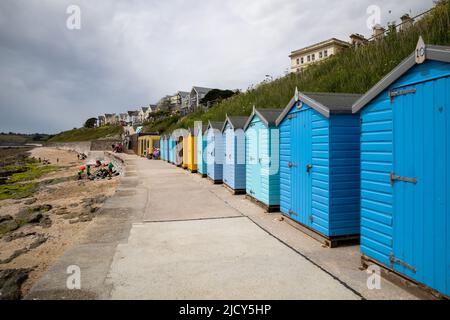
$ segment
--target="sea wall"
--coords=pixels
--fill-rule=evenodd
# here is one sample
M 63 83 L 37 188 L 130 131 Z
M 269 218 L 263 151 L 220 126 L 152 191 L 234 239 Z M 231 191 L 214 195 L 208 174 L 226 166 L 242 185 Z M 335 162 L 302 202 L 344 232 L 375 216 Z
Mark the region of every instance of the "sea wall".
M 91 151 L 112 151 L 112 145 L 120 143 L 122 141 L 115 139 L 117 140 L 98 140 L 79 142 L 50 142 L 45 146 L 63 150 L 72 151 L 79 153 L 83 153 L 87 154 Z

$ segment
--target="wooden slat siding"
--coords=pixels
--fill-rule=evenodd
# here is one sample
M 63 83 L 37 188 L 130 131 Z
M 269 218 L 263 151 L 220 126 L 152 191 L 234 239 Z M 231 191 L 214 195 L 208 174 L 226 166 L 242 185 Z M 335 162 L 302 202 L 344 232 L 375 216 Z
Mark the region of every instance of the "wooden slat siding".
M 224 154 L 225 150 L 224 149 L 223 137 L 221 133 L 219 132 L 218 131 L 215 137 L 216 141 L 215 142 L 215 155 L 214 159 L 215 163 L 214 174 L 214 180 L 223 180 L 223 172 Z
M 256 144 L 256 135 L 252 132 L 250 127 L 246 132 L 246 168 L 246 193 L 252 196 L 255 196 L 250 192 L 253 190 L 254 184 L 254 176 L 255 167 L 252 163 L 251 157 L 255 157 L 256 155 L 256 150 L 255 152 Z M 254 121 L 250 122 L 254 124 Z
M 389 182 L 389 176 L 393 169 L 392 144 L 393 139 L 392 124 L 392 107 L 387 94 L 382 94 L 361 112 L 361 224 L 361 252 L 389 266 L 389 256 L 392 252 L 393 240 L 393 212 L 392 207 L 393 201 L 392 188 Z
M 228 122 L 227 125 L 223 133 L 224 151 L 223 176 L 223 182 L 227 185 L 233 189 L 235 189 L 235 163 L 234 159 L 235 155 L 235 145 L 234 130 Z M 231 158 L 228 157 L 231 156 Z
M 329 236 L 337 236 L 359 234 L 360 230 L 360 120 L 358 115 L 334 115 L 330 117 L 330 177 L 331 181 L 330 194 L 330 232 Z
M 235 174 L 235 188 L 238 190 L 245 190 L 246 186 L 246 175 L 245 152 L 245 134 L 242 130 L 238 130 L 234 132 L 235 140 L 235 146 L 234 151 L 236 156 L 235 159 L 235 166 L 234 170 Z
M 197 136 L 197 142 L 196 140 L 197 146 L 197 158 L 198 172 L 201 174 L 205 174 L 207 173 L 206 162 L 204 158 L 204 156 L 206 145 L 206 139 L 203 135 L 203 133 L 199 132 Z
M 312 177 L 312 211 L 311 213 L 313 218 L 312 227 L 316 230 L 328 236 L 330 235 L 329 220 L 330 183 L 329 176 L 329 146 L 330 142 L 329 129 L 329 120 L 325 117 L 316 111 L 312 109 L 312 163 L 313 167 L 311 175 Z
M 449 193 L 450 185 L 450 169 L 447 165 L 446 172 L 446 189 L 447 191 L 446 206 L 447 209 L 446 216 L 448 220 L 450 216 L 450 191 Z M 447 78 L 445 87 L 447 106 L 446 104 L 447 110 L 447 124 L 450 124 L 450 111 L 449 113 L 450 105 L 450 79 Z M 450 267 L 450 229 L 449 225 L 450 223 L 447 219 L 447 232 L 446 247 L 447 254 L 446 261 L 446 265 Z M 449 136 L 450 134 L 450 130 L 447 126 L 446 153 L 446 162 L 450 164 L 450 140 Z M 450 290 L 450 271 L 447 267 L 446 282 L 447 290 Z
M 267 163 L 270 159 L 269 150 L 269 129 L 265 128 L 259 128 L 259 140 L 260 152 L 259 156 L 261 159 L 261 188 L 260 201 L 268 205 L 271 205 L 270 200 L 270 191 L 271 187 L 270 184 L 269 167 Z
M 291 132 L 291 121 L 286 117 L 280 125 L 279 127 L 280 133 L 280 210 L 285 214 L 289 214 L 289 210 L 291 209 L 291 173 L 287 163 L 292 162 L 291 155 L 291 145 L 292 141 Z
M 215 144 L 214 133 L 212 129 L 211 129 L 207 131 L 207 158 L 206 156 L 207 162 L 207 174 L 209 178 L 214 179 L 215 175 L 215 169 L 214 156 Z
M 280 206 L 280 181 L 279 158 L 279 133 L 277 128 L 270 128 L 268 131 L 269 144 L 268 145 L 269 161 L 266 163 L 269 168 L 269 205 L 274 206 Z

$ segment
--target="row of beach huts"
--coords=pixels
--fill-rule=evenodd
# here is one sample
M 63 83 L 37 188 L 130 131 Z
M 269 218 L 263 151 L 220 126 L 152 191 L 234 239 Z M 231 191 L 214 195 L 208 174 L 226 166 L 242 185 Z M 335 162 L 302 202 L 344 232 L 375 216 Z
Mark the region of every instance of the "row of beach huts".
M 150 147 L 155 139 L 159 140 L 161 159 L 206 177 L 215 183 L 222 183 L 235 194 L 244 194 L 270 212 L 278 211 L 299 225 L 300 229 L 317 239 L 324 240 L 331 248 L 342 241 L 359 239 L 363 260 L 366 265 L 376 263 L 445 297 L 450 296 L 450 59 L 450 47 L 427 46 L 419 39 L 417 50 L 364 95 L 335 93 L 305 93 L 297 91 L 285 109 L 254 109 L 250 117 L 227 116 L 224 122 L 210 122 L 206 125 L 197 124 L 189 130 L 178 130 L 171 134 L 158 137 L 141 137 Z

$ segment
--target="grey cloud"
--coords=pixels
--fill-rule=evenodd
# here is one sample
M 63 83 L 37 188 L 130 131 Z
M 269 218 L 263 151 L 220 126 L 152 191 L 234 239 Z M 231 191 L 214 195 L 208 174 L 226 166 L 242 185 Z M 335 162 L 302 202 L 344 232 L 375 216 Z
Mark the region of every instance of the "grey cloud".
M 390 1 L 270 0 L 215 0 L 205 1 L 183 0 L 162 1 L 134 0 L 127 1 L 113 0 L 40 0 L 1 0 L 0 8 L 0 131 L 55 132 L 81 125 L 88 117 L 107 112 L 121 112 L 134 107 L 156 102 L 161 96 L 181 90 L 188 90 L 193 85 L 244 89 L 250 84 L 260 82 L 266 74 L 280 76 L 289 65 L 288 55 L 290 51 L 330 37 L 346 39 L 353 31 L 370 35 L 366 25 L 366 7 L 372 4 L 381 6 L 383 23 L 396 19 L 405 12 L 417 13 L 431 6 L 433 0 Z M 70 4 L 80 5 L 82 12 L 82 31 L 70 31 L 65 27 L 67 18 L 66 9 Z

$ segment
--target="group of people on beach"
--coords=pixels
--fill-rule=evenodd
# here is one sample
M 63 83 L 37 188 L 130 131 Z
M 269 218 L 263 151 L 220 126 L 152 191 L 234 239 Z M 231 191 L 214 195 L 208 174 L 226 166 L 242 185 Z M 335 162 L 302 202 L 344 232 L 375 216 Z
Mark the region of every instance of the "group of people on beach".
M 106 179 L 110 180 L 113 176 L 117 176 L 120 174 L 114 170 L 114 166 L 112 162 L 107 163 L 103 163 L 99 160 L 96 160 L 96 163 L 94 165 L 90 164 L 80 166 L 78 173 L 78 180 L 82 180 L 85 173 L 87 179 L 91 180 L 102 179 Z M 90 171 L 94 168 L 94 172 Z

